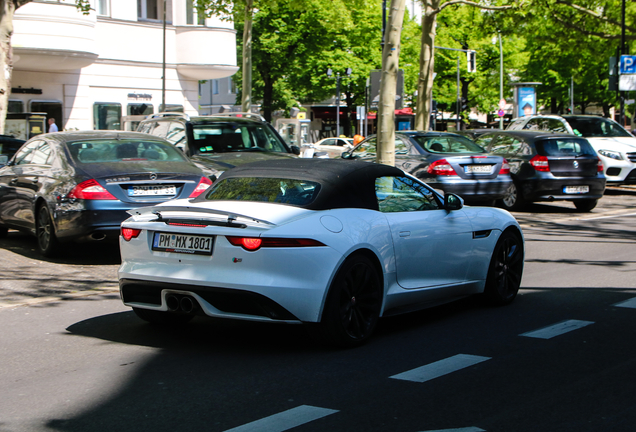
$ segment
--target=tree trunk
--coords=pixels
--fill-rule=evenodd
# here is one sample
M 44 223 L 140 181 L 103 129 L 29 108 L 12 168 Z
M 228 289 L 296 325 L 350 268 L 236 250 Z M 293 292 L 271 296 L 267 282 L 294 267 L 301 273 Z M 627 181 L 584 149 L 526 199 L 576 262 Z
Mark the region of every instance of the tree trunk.
M 28 3 L 31 0 L 0 0 L 0 69 L 3 73 L 0 73 L 0 134 L 4 134 L 4 128 L 9 98 L 11 93 L 11 82 L 13 66 L 11 39 L 13 31 L 13 17 L 16 9 L 24 4 Z
M 382 55 L 382 70 L 378 111 L 378 134 L 376 159 L 378 163 L 395 166 L 395 103 L 397 79 L 399 64 L 400 42 L 405 6 L 405 0 L 391 0 L 390 12 L 385 37 L 385 43 Z
M 253 10 L 253 0 L 246 0 L 245 15 L 243 38 L 242 65 L 242 112 L 251 112 L 252 96 L 252 32 Z
M 425 131 L 429 129 L 432 99 L 432 92 L 434 81 L 434 47 L 436 31 L 436 24 L 437 10 L 439 7 L 440 0 L 425 0 L 422 18 L 422 32 L 419 75 L 417 89 L 417 93 L 415 124 L 415 129 Z

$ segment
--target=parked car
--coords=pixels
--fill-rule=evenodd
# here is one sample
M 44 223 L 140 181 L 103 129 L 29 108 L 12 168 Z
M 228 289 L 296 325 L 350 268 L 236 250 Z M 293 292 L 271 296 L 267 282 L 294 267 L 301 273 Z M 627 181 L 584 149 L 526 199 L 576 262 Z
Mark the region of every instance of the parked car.
M 521 210 L 528 202 L 563 200 L 572 201 L 577 209 L 583 211 L 591 211 L 603 195 L 606 183 L 602 164 L 595 151 L 586 139 L 568 134 L 537 131 L 511 131 L 507 130 L 483 135 L 475 141 L 490 153 L 500 155 L 508 160 L 513 181 L 500 203 L 503 208 L 510 210 Z
M 636 184 L 636 138 L 615 121 L 598 116 L 586 115 L 533 115 L 518 118 L 511 122 L 505 130 L 538 130 L 570 133 L 587 139 L 599 156 L 604 166 L 604 171 L 608 184 Z
M 8 161 L 15 153 L 25 142 L 25 140 L 19 139 L 11 135 L 0 135 L 0 166 L 5 165 Z
M 478 202 L 491 203 L 495 200 L 501 199 L 512 182 L 507 161 L 499 155 L 490 155 L 482 148 L 466 137 L 454 133 L 405 131 L 396 134 L 395 143 L 395 165 L 422 180 L 434 188 L 459 195 L 468 202 Z M 360 143 L 352 150 L 342 154 L 342 158 L 376 161 L 376 136 L 372 135 Z
M 164 201 L 198 196 L 212 183 L 185 155 L 165 140 L 136 132 L 89 131 L 85 132 L 63 132 L 39 135 L 26 142 L 4 168 L 0 168 L 0 235 L 6 235 L 9 228 L 25 231 L 36 236 L 38 249 L 44 256 L 54 256 L 60 242 L 71 241 L 118 239 L 120 223 L 128 217 L 126 211 L 133 208 L 154 205 Z
M 225 172 L 206 193 L 193 200 L 183 200 L 130 211 L 131 217 L 123 223 L 120 244 L 122 263 L 118 274 L 122 301 L 145 321 L 167 324 L 187 323 L 194 315 L 266 322 L 293 323 L 316 323 L 326 339 L 340 346 L 358 346 L 370 337 L 379 318 L 439 304 L 475 294 L 484 294 L 493 304 L 508 304 L 514 300 L 521 282 L 524 260 L 523 232 L 511 214 L 498 208 L 464 207 L 462 199 L 452 193 L 443 196 L 397 167 L 341 159 L 300 158 L 245 164 Z
M 182 150 L 213 180 L 229 168 L 254 161 L 294 157 L 300 154 L 300 148 L 296 146 L 288 146 L 272 126 L 258 114 L 230 112 L 204 116 L 191 117 L 181 113 L 162 113 L 153 115 L 140 122 L 137 130 L 166 139 Z
M 319 157 L 340 158 L 343 152 L 351 150 L 354 146 L 354 142 L 353 138 L 332 137 L 322 139 L 314 143 L 302 146 L 307 148 L 303 157 Z

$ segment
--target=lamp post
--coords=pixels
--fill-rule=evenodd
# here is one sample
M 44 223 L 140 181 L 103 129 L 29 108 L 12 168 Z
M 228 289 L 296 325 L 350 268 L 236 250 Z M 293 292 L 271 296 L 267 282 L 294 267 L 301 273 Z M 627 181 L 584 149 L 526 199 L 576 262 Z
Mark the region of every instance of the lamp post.
M 339 126 L 340 128 L 340 87 L 341 79 L 340 74 L 338 71 L 335 78 L 336 80 L 336 137 L 339 137 L 340 133 Z M 333 75 L 333 71 L 329 68 L 327 71 L 327 75 L 330 79 Z M 346 68 L 346 76 L 350 76 L 352 72 L 352 68 Z

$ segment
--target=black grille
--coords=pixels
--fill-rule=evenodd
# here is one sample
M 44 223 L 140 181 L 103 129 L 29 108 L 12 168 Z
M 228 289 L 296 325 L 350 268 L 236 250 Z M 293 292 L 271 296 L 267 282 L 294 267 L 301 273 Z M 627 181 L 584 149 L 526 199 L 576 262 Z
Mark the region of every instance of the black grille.
M 636 163 L 636 152 L 631 152 L 626 154 L 628 159 L 632 162 L 635 163 Z
M 295 316 L 277 303 L 267 297 L 253 292 L 214 287 L 208 287 L 170 284 L 158 282 L 151 282 L 121 279 L 120 286 L 123 301 L 127 303 L 143 303 L 161 306 L 161 292 L 165 289 L 187 291 L 197 294 L 213 306 L 223 312 L 266 317 L 276 320 L 298 320 Z

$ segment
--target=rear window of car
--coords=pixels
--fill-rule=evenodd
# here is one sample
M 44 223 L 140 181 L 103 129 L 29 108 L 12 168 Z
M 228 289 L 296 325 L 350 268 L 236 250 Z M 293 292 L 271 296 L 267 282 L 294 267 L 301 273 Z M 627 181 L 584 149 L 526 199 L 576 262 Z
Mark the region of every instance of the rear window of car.
M 574 156 L 591 156 L 595 155 L 595 152 L 591 145 L 585 140 L 561 139 L 548 139 L 550 140 L 538 141 L 535 144 L 538 154 L 544 156 L 553 156 L 557 157 Z
M 320 190 L 320 184 L 316 182 L 302 180 L 279 178 L 241 177 L 239 178 L 227 178 L 214 183 L 206 195 L 207 200 L 247 201 L 286 204 L 298 206 L 305 206 L 313 202 Z
M 86 140 L 71 142 L 66 144 L 73 158 L 76 162 L 84 164 L 113 162 L 134 161 L 166 161 L 170 162 L 186 160 L 182 153 L 175 147 L 169 144 L 164 142 L 144 140 L 130 140 L 126 139 L 102 140 Z
M 288 152 L 287 148 L 271 129 L 266 125 L 255 123 L 221 122 L 207 123 L 193 123 L 192 127 L 193 139 L 194 137 L 193 147 L 196 154 L 231 152 L 255 151 L 276 152 Z
M 423 148 L 427 151 L 433 153 L 485 153 L 484 149 L 469 139 L 462 136 L 412 136 L 413 139 Z

